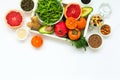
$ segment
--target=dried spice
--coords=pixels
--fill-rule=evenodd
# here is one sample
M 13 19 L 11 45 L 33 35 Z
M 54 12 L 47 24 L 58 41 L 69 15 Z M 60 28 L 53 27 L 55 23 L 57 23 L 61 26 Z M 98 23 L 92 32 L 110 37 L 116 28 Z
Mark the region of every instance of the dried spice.
M 33 0 L 22 0 L 21 3 L 21 8 L 25 11 L 30 11 L 34 8 L 34 4 Z
M 97 34 L 94 34 L 90 36 L 88 40 L 89 46 L 93 48 L 99 48 L 101 46 L 102 42 L 102 38 Z

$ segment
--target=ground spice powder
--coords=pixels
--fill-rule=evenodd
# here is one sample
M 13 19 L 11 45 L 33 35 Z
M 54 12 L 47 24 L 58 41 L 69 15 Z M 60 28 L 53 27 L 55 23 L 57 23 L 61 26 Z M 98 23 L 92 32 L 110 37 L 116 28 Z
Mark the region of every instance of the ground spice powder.
M 93 48 L 97 48 L 101 46 L 102 42 L 102 38 L 97 34 L 94 34 L 90 36 L 88 40 L 89 45 Z

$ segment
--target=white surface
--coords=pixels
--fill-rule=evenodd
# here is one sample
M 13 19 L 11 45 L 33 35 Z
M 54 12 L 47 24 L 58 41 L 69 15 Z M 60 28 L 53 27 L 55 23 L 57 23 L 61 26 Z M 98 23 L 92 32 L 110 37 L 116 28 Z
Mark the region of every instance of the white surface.
M 104 40 L 104 44 L 103 48 L 98 51 L 91 51 L 89 48 L 85 53 L 83 50 L 75 48 L 68 43 L 46 37 L 44 37 L 44 44 L 41 48 L 37 49 L 33 48 L 30 43 L 31 38 L 35 34 L 29 34 L 29 36 L 27 40 L 22 42 L 17 40 L 15 36 L 15 31 L 11 30 L 5 25 L 4 18 L 6 12 L 11 9 L 20 9 L 19 4 L 20 0 L 10 0 L 12 1 L 7 0 L 3 0 L 1 1 L 0 10 L 0 14 L 1 12 L 0 19 L 0 37 L 1 35 L 0 42 L 0 80 L 120 80 L 120 51 L 119 47 L 120 43 L 120 35 L 119 37 L 120 31 L 120 25 L 119 20 L 120 18 L 119 13 L 120 15 L 119 4 L 120 2 L 117 0 L 92 0 L 91 7 L 92 5 L 95 9 L 95 13 L 102 2 L 107 2 L 111 5 L 113 12 L 113 13 L 109 19 L 106 19 L 105 23 L 108 23 L 112 28 L 112 34 L 109 38 L 105 39 Z M 29 15 L 25 14 L 25 23 L 28 19 Z
M 80 1 L 78 0 L 62 0 L 62 3 L 66 4 L 74 2 L 80 3 Z

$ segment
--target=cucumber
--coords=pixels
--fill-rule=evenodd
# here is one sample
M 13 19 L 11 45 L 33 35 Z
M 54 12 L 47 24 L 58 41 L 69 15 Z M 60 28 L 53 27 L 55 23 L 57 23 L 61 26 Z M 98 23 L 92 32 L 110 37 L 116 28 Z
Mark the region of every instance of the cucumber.
M 39 29 L 39 33 L 44 34 L 52 34 L 54 31 L 54 29 L 52 29 L 48 31 L 46 28 L 48 28 L 48 26 L 43 26 Z M 52 28 L 51 25 L 50 27 Z
M 83 6 L 82 11 L 81 17 L 87 17 L 93 10 L 93 8 L 91 7 L 84 7 Z

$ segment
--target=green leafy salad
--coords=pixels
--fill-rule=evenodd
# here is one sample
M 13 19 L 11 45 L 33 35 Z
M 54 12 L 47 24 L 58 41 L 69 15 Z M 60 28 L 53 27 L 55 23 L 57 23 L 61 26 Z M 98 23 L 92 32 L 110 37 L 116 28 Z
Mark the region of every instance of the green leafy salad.
M 62 17 L 63 11 L 63 7 L 60 2 L 61 1 L 55 0 L 38 0 L 38 5 L 36 11 L 35 11 L 42 22 L 47 25 L 50 24 L 52 24 L 56 22 Z

